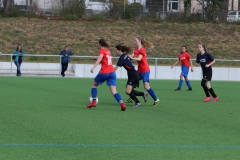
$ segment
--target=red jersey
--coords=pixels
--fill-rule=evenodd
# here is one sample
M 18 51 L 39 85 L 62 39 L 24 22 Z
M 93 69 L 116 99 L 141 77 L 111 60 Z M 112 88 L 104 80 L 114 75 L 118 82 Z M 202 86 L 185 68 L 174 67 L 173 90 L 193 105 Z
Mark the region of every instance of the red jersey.
M 139 48 L 135 48 L 134 53 L 133 51 L 134 57 L 139 57 L 137 56 L 142 55 L 142 57 L 141 61 L 137 61 L 138 63 L 138 71 L 139 73 L 150 72 L 150 68 L 147 61 L 146 49 L 142 47 L 143 48 L 137 49 Z
M 185 53 L 180 53 L 179 56 L 179 61 L 181 61 L 182 65 L 186 66 L 188 69 L 190 65 L 189 62 L 190 58 L 191 58 L 188 52 L 183 52 Z
M 100 49 L 99 51 L 99 55 L 102 54 L 103 56 L 103 57 L 100 63 L 101 63 L 101 68 L 99 72 L 105 74 L 106 74 L 110 73 L 115 72 L 115 71 L 112 65 L 112 57 L 110 52 L 109 49 L 103 48 L 105 49 Z

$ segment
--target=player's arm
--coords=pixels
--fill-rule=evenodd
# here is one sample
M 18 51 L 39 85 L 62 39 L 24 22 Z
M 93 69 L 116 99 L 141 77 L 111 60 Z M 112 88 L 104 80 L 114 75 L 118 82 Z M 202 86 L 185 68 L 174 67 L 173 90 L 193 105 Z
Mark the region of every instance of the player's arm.
M 117 70 L 118 68 L 118 66 L 115 66 L 114 69 Z
M 98 57 L 98 58 L 95 63 L 92 69 L 91 70 L 92 74 L 93 72 L 96 67 L 101 61 L 103 58 L 103 54 L 100 54 Z
M 197 67 L 198 66 L 200 62 L 198 58 L 198 55 L 196 58 L 196 62 L 195 66 Z
M 191 72 L 195 71 L 194 70 L 191 59 L 189 57 L 189 63 L 191 68 Z
M 130 57 L 132 60 L 141 61 L 143 56 L 141 53 L 138 57 L 136 57 L 130 56 Z
M 206 69 L 207 68 L 211 66 L 215 63 L 215 59 L 210 63 L 205 65 Z
M 171 67 L 171 69 L 176 65 L 179 63 L 179 58 Z
M 93 60 L 97 60 L 98 58 L 99 57 L 92 56 L 91 59 Z

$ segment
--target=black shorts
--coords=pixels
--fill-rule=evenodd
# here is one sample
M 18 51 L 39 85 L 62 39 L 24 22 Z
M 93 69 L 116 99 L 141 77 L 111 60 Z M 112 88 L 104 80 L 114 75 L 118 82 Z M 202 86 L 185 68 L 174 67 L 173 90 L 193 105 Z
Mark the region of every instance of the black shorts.
M 203 70 L 203 79 L 207 79 L 205 80 L 211 81 L 212 77 L 212 68 L 208 68 L 207 70 Z
M 127 85 L 131 85 L 132 86 L 135 88 L 135 87 L 139 87 L 139 76 L 138 72 L 134 69 L 133 69 L 129 71 L 128 72 L 128 78 Z

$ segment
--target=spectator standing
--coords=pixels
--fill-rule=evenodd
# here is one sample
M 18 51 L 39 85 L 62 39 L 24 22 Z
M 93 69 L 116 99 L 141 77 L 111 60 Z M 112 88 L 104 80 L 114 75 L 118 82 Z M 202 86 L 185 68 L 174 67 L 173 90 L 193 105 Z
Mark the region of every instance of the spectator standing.
M 69 49 L 68 45 L 67 47 L 66 45 L 62 51 L 61 51 L 59 55 L 62 55 L 61 62 L 62 68 L 61 73 L 62 77 L 65 77 L 65 72 L 68 68 L 68 64 L 70 61 L 70 56 L 74 55 L 73 54 Z
M 16 49 L 15 49 L 13 54 L 14 54 L 13 56 L 14 62 L 17 68 L 17 71 L 16 76 L 21 76 L 21 69 L 20 71 L 21 65 L 22 63 L 24 58 L 23 57 L 25 54 L 24 50 L 23 50 L 21 45 L 17 45 Z

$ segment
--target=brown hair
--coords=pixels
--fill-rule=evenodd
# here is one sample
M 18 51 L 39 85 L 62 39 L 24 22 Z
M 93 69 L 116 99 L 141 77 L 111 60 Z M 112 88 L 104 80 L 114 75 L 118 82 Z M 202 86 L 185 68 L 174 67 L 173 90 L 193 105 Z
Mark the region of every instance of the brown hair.
M 182 45 L 181 48 L 184 47 L 186 50 L 186 52 L 188 52 L 187 49 L 187 46 L 186 45 Z
M 206 46 L 202 43 L 198 44 L 201 45 L 203 47 L 205 52 L 207 52 L 207 50 Z
M 22 52 L 22 47 L 19 43 L 16 48 L 16 50 L 21 52 Z M 19 45 L 21 48 L 19 51 L 18 49 Z
M 118 50 L 121 50 L 123 52 L 130 53 L 131 51 L 131 49 L 129 47 L 120 45 L 118 45 L 114 47 Z
M 153 44 L 152 43 L 145 40 L 142 36 L 139 35 L 134 37 L 140 40 L 143 47 L 145 48 L 149 48 L 150 49 L 154 48 Z
M 109 48 L 109 46 L 105 40 L 104 39 L 100 39 L 99 42 L 99 44 L 103 47 Z

